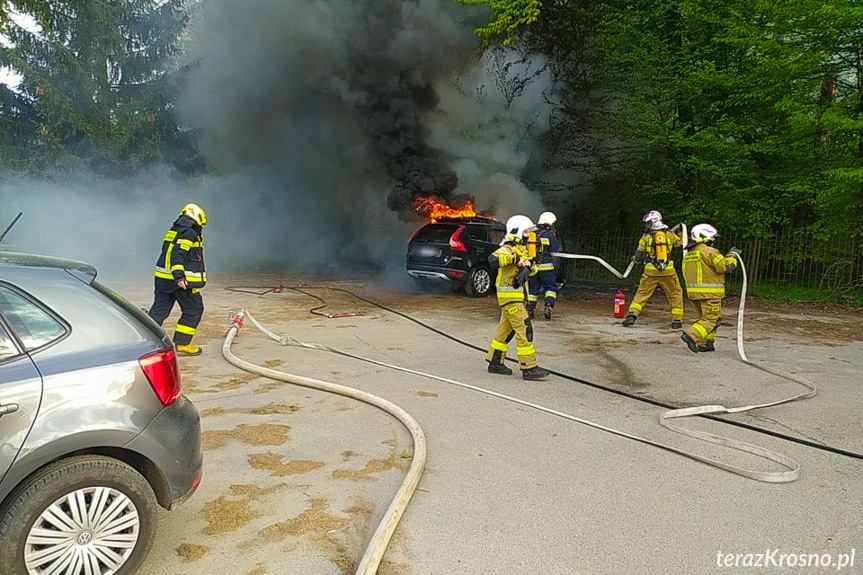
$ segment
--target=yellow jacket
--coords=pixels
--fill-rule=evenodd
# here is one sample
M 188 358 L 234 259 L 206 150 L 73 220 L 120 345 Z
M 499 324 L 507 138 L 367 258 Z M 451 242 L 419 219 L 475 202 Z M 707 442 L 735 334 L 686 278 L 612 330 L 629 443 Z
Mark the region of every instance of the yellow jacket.
M 683 271 L 689 299 L 694 300 L 719 299 L 723 298 L 725 294 L 725 273 L 736 267 L 738 261 L 732 256 L 724 256 L 716 249 L 704 243 L 698 243 L 684 256 Z
M 497 277 L 495 282 L 499 306 L 503 306 L 513 302 L 525 300 L 525 287 L 514 287 L 513 283 L 519 271 L 517 264 L 520 260 L 528 259 L 528 251 L 526 246 L 506 243 L 493 253 L 492 257 L 497 259 L 498 266 Z M 530 272 L 531 276 L 536 274 L 538 270 L 537 266 L 532 262 Z
M 643 235 L 638 244 L 637 251 L 645 253 L 645 275 L 662 277 L 675 275 L 674 261 L 671 258 L 672 248 L 682 246 L 682 238 L 670 230 L 661 230 L 664 232 L 666 239 L 663 243 L 665 247 L 667 256 L 667 264 L 665 268 L 661 270 L 654 265 L 655 258 L 657 257 L 657 245 L 655 242 L 655 237 L 653 233 L 647 233 Z M 641 261 L 640 257 L 637 261 Z

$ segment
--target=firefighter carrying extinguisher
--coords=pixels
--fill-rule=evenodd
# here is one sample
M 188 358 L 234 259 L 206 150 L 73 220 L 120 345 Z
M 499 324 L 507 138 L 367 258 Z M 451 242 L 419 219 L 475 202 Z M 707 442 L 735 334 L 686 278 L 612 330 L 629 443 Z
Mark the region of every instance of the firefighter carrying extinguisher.
M 489 374 L 510 375 L 514 372 L 504 364 L 509 342 L 515 337 L 517 356 L 523 379 L 528 380 L 537 380 L 548 376 L 550 372 L 538 366 L 533 341 L 533 329 L 525 306 L 526 284 L 529 276 L 536 274 L 536 265 L 532 262 L 528 239 L 534 227 L 533 223 L 527 216 L 517 215 L 507 220 L 505 242 L 488 258 L 492 273 L 496 273 L 496 288 L 500 314 L 499 324 L 491 343 L 487 358 Z
M 180 215 L 163 239 L 161 252 L 155 266 L 155 293 L 154 302 L 148 313 L 152 319 L 161 326 L 172 310 L 175 303 L 179 303 L 182 313 L 175 327 L 174 341 L 178 355 L 198 355 L 202 353 L 201 347 L 190 344 L 204 312 L 203 300 L 200 291 L 208 281 L 204 263 L 202 229 L 207 223 L 206 214 L 198 204 L 190 203 L 183 207 Z
M 645 228 L 633 259 L 635 263 L 644 263 L 645 269 L 640 282 L 639 287 L 622 325 L 628 327 L 635 323 L 644 306 L 659 286 L 662 290 L 671 308 L 671 328 L 681 329 L 684 312 L 682 288 L 674 266 L 674 261 L 670 258 L 673 248 L 682 246 L 682 239 L 666 226 L 662 221 L 662 215 L 657 211 L 651 211 L 643 217 Z
M 539 216 L 537 238 L 537 274 L 531 277 L 529 281 L 528 310 L 529 315 L 532 320 L 540 297 L 544 297 L 544 308 L 543 317 L 549 321 L 558 296 L 557 277 L 554 260 L 552 254 L 560 251 L 560 242 L 554 229 L 554 225 L 556 221 L 556 215 L 551 212 L 544 212 Z

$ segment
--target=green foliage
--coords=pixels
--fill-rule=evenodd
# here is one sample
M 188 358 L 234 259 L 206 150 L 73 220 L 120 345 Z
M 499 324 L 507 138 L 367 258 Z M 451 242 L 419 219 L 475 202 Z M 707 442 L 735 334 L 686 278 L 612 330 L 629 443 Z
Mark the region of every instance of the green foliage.
M 482 38 L 484 47 L 488 47 L 493 40 L 500 39 L 504 45 L 509 46 L 518 40 L 517 31 L 535 22 L 539 17 L 542 4 L 539 0 L 456 0 L 462 4 L 475 5 L 488 5 L 491 10 L 492 15 L 488 25 L 475 30 L 476 34 Z
M 88 168 L 107 175 L 121 175 L 152 163 L 168 160 L 179 149 L 188 144 L 173 116 L 172 79 L 168 72 L 178 53 L 178 40 L 187 23 L 183 0 L 154 1 L 150 0 L 15 0 L 10 3 L 18 17 L 0 20 L 0 32 L 12 45 L 0 46 L 0 66 L 10 67 L 24 78 L 15 89 L 0 87 L 0 120 L 6 128 L 0 134 L 0 144 L 6 148 L 5 159 L 14 167 L 34 170 Z M 36 26 L 23 25 L 28 20 Z
M 524 31 L 527 46 L 549 56 L 563 90 L 548 142 L 546 164 L 556 170 L 572 170 L 587 193 L 580 198 L 575 187 L 572 217 L 585 229 L 637 224 L 637 218 L 649 209 L 660 209 L 672 219 L 709 220 L 725 232 L 766 238 L 783 229 L 806 227 L 825 235 L 863 235 L 863 4 L 858 0 L 623 0 L 545 0 L 538 23 Z

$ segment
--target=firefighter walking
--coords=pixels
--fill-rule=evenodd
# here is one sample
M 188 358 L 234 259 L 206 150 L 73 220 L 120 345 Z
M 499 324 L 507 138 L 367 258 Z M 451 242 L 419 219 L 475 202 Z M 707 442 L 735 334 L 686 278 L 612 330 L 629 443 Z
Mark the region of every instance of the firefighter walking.
M 198 204 L 190 203 L 183 207 L 180 215 L 166 234 L 163 240 L 161 252 L 155 266 L 155 291 L 154 302 L 149 311 L 149 316 L 161 326 L 173 309 L 175 302 L 179 304 L 182 313 L 175 327 L 174 341 L 178 355 L 198 355 L 202 353 L 201 348 L 191 344 L 204 311 L 203 299 L 200 292 L 207 282 L 203 253 L 203 244 L 202 229 L 207 223 L 206 214 Z
M 628 314 L 622 323 L 626 327 L 633 326 L 644 306 L 654 293 L 657 287 L 661 288 L 671 308 L 671 328 L 681 329 L 684 312 L 682 288 L 674 266 L 674 261 L 670 258 L 673 248 L 682 246 L 682 239 L 664 224 L 660 212 L 652 211 L 644 216 L 645 231 L 640 240 L 633 261 L 637 263 L 644 263 L 645 268 L 634 298 L 628 310 Z
M 544 306 L 543 317 L 549 321 L 558 296 L 557 275 L 554 260 L 551 254 L 560 251 L 560 242 L 554 229 L 557 217 L 553 212 L 545 212 L 540 215 L 538 220 L 537 247 L 537 274 L 531 277 L 529 281 L 528 309 L 529 317 L 533 318 L 540 298 L 544 298 Z
M 688 331 L 681 334 L 681 338 L 692 352 L 715 352 L 716 331 L 721 323 L 721 306 L 725 293 L 725 274 L 736 271 L 740 250 L 732 247 L 728 255 L 723 256 L 713 245 L 717 236 L 717 230 L 709 224 L 698 224 L 691 231 L 691 241 L 687 248 L 688 252 L 684 258 L 683 269 L 688 297 L 696 310 L 697 318 Z
M 512 375 L 513 371 L 504 364 L 509 342 L 515 337 L 517 356 L 523 379 L 528 380 L 539 380 L 549 375 L 548 371 L 538 366 L 533 341 L 533 330 L 525 304 L 526 292 L 526 283 L 529 276 L 537 273 L 536 264 L 531 261 L 527 241 L 527 233 L 535 226 L 528 217 L 521 215 L 510 217 L 506 225 L 507 234 L 503 245 L 488 258 L 492 272 L 496 274 L 496 288 L 500 314 L 499 324 L 491 343 L 487 358 L 489 374 Z

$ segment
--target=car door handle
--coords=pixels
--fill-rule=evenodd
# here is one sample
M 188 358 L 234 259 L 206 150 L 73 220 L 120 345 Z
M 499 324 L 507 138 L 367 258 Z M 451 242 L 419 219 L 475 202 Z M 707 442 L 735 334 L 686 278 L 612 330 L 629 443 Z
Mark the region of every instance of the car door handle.
M 4 415 L 11 414 L 17 412 L 19 408 L 18 404 L 12 403 L 8 404 L 0 405 L 0 418 Z

